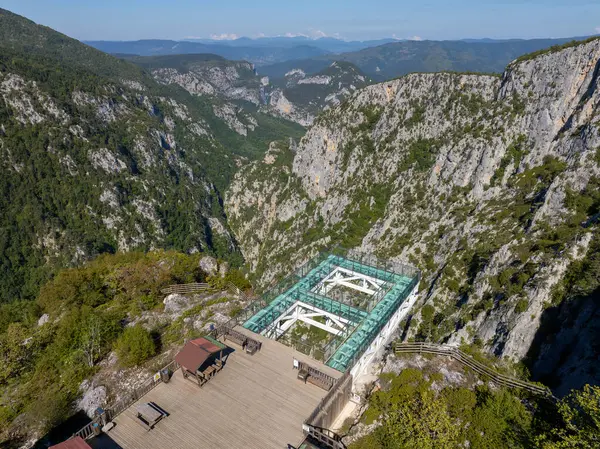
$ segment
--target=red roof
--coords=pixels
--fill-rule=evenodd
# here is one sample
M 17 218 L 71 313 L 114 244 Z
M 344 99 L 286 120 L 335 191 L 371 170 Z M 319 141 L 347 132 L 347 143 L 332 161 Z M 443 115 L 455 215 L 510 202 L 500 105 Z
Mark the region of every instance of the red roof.
M 57 445 L 52 446 L 48 449 L 92 449 L 81 437 L 76 437 L 71 439 L 70 439 Z
M 212 355 L 217 353 L 223 349 L 219 347 L 205 338 L 200 338 L 188 342 L 180 352 L 175 356 L 175 360 L 188 371 L 194 372 L 200 368 L 206 361 L 212 357 Z
M 210 353 L 214 353 L 219 352 L 221 348 L 216 345 L 205 338 L 197 338 L 199 339 L 191 340 L 191 343 L 198 347 L 199 347 L 206 351 Z

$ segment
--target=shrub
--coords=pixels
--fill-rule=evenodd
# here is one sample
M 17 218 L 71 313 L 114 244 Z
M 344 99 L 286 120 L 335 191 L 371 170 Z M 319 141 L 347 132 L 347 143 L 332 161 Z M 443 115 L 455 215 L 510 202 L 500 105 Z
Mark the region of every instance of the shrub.
M 514 311 L 518 314 L 522 313 L 526 311 L 528 307 L 529 302 L 525 299 L 522 299 L 518 301 L 515 307 Z
M 235 269 L 230 269 L 225 276 L 225 281 L 230 282 L 234 285 L 242 290 L 247 290 L 253 287 L 245 276 L 244 273 L 239 270 Z
M 153 340 L 149 332 L 140 325 L 136 325 L 131 327 L 126 328 L 122 335 L 118 339 L 115 346 L 115 349 L 122 365 L 127 366 L 135 366 L 140 364 L 147 359 L 155 354 L 156 348 Z

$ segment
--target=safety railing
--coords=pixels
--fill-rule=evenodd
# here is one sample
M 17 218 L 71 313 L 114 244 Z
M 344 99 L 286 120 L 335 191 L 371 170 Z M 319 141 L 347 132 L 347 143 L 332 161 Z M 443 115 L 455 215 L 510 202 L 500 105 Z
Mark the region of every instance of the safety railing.
M 466 366 L 467 366 L 480 375 L 486 376 L 492 380 L 496 384 L 511 388 L 517 388 L 525 390 L 538 395 L 552 397 L 552 393 L 548 388 L 510 376 L 505 375 L 495 370 L 476 360 L 471 356 L 457 348 L 446 345 L 418 342 L 413 343 L 400 343 L 395 345 L 395 352 L 399 354 L 404 353 L 424 353 L 438 355 L 449 356 Z
M 78 431 L 71 438 L 80 437 L 85 440 L 86 440 L 96 435 L 94 431 L 94 426 L 99 426 L 98 419 L 99 418 L 95 418 L 94 420 Z
M 102 425 L 102 422 L 108 422 L 113 420 L 121 413 L 134 403 L 144 396 L 162 382 L 162 377 L 160 376 L 156 378 L 153 376 L 152 378 L 129 394 L 124 398 L 111 406 L 106 408 L 104 417 L 100 416 L 95 417 L 92 421 L 81 429 L 74 433 L 72 437 L 76 437 L 78 436 L 86 440 L 96 435 L 94 428 Z M 161 369 L 159 372 L 166 370 L 173 372 L 179 368 L 179 365 L 176 361 L 172 361 Z
M 326 447 L 333 449 L 347 449 L 342 441 L 341 436 L 330 430 L 333 422 L 349 400 L 352 386 L 352 376 L 348 370 L 339 378 L 335 382 L 333 386 L 315 408 L 303 424 L 304 433 Z

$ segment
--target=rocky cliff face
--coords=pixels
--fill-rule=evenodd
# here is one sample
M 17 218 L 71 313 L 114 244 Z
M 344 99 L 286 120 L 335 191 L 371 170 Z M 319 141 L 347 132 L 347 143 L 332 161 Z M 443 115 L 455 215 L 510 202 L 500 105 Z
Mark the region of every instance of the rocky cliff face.
M 272 147 L 263 161 L 255 162 L 238 173 L 225 201 L 230 223 L 259 282 L 264 285 L 305 260 L 317 250 L 335 244 L 363 249 L 384 257 L 411 262 L 423 270 L 420 305 L 406 326 L 404 337 L 458 343 L 479 343 L 490 352 L 520 361 L 533 351 L 538 359 L 554 347 L 540 327 L 549 310 L 565 299 L 574 266 L 587 266 L 598 238 L 600 159 L 600 129 L 599 94 L 600 41 L 596 40 L 514 61 L 501 77 L 452 74 L 416 74 L 368 87 L 353 94 L 347 102 L 321 115 L 294 151 L 282 145 Z M 598 351 L 589 345 L 581 349 L 583 359 L 598 357 Z M 590 377 L 581 363 L 569 379 Z M 597 304 L 585 313 L 590 316 L 597 312 Z
M 185 104 L 171 98 L 160 97 L 146 87 L 132 88 L 125 84 L 102 82 L 92 91 L 84 87 L 61 93 L 27 73 L 7 71 L 0 74 L 0 172 L 3 180 L 0 184 L 4 193 L 2 203 L 3 248 L 7 256 L 2 267 L 9 269 L 13 280 L 25 271 L 16 268 L 10 255 L 29 254 L 27 265 L 43 262 L 47 266 L 76 264 L 99 252 L 154 248 L 171 245 L 186 246 L 189 251 L 211 251 L 212 240 L 222 239 L 226 247 L 233 245 L 223 215 L 213 205 L 220 197 L 219 191 L 201 168 L 205 151 L 214 155 L 224 152 L 205 120 Z M 174 214 L 178 207 L 190 220 L 186 236 L 176 236 Z M 5 292 L 7 297 L 18 296 L 14 282 Z M 27 284 L 27 274 L 19 281 Z
M 283 79 L 274 80 L 268 98 L 269 109 L 272 113 L 296 122 L 304 126 L 310 126 L 318 115 L 323 111 L 339 105 L 358 89 L 366 86 L 372 82 L 353 65 L 341 62 L 333 62 L 329 67 L 317 73 L 309 74 L 300 69 L 293 69 L 286 73 Z
M 152 73 L 156 80 L 165 84 L 175 84 L 179 85 L 193 94 L 202 95 L 215 95 L 220 94 L 231 100 L 244 100 L 256 105 L 261 104 L 260 91 L 260 82 L 255 74 L 253 64 L 242 61 L 232 61 L 219 60 L 215 61 L 204 61 L 191 64 L 185 69 L 180 69 L 169 67 L 153 69 Z M 186 58 L 183 54 L 180 58 Z
M 226 110 L 237 109 L 240 116 L 245 108 L 251 110 L 259 107 L 262 112 L 293 121 L 304 126 L 310 126 L 317 115 L 324 110 L 337 106 L 355 91 L 369 84 L 370 80 L 351 64 L 334 62 L 326 69 L 318 73 L 308 74 L 301 70 L 291 70 L 281 79 L 271 79 L 257 74 L 252 64 L 242 61 L 204 60 L 209 57 L 205 54 L 203 60 L 195 61 L 200 55 L 180 55 L 175 58 L 135 58 L 134 61 L 143 66 L 149 67 L 156 80 L 164 84 L 177 84 L 194 95 L 216 98 L 221 100 L 215 107 L 220 117 L 224 115 L 231 116 Z M 243 119 L 241 121 L 231 118 L 226 121 L 235 132 L 243 134 L 246 126 Z M 240 109 L 244 102 L 252 106 Z

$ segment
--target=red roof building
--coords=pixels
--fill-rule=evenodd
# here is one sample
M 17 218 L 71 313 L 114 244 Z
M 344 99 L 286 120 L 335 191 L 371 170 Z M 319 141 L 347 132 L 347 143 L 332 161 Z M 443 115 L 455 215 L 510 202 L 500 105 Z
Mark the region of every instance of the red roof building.
M 225 345 L 209 337 L 202 337 L 188 342 L 184 347 L 175 357 L 175 359 L 180 366 L 192 374 L 203 370 L 201 369 L 207 365 L 212 364 L 217 355 L 219 355 L 224 348 L 225 350 Z
M 52 446 L 48 449 L 92 449 L 81 437 L 75 437 L 61 443 L 57 445 Z

